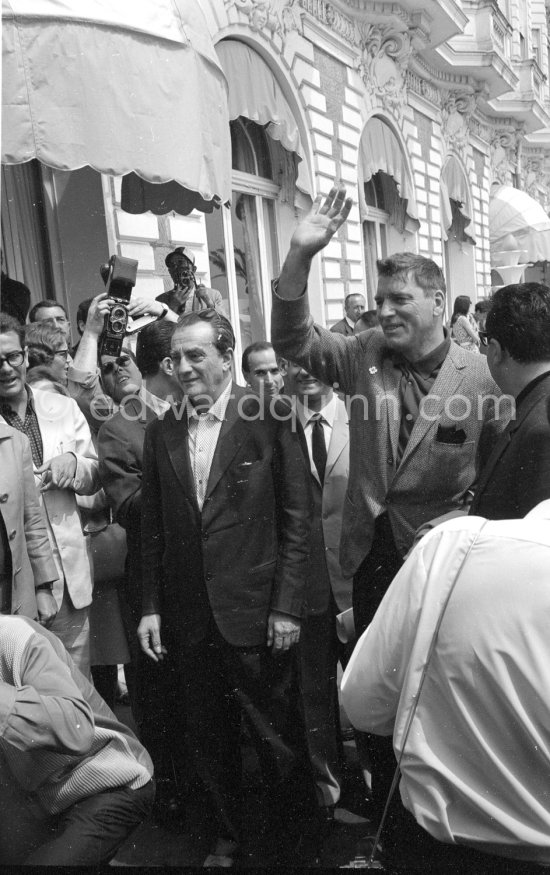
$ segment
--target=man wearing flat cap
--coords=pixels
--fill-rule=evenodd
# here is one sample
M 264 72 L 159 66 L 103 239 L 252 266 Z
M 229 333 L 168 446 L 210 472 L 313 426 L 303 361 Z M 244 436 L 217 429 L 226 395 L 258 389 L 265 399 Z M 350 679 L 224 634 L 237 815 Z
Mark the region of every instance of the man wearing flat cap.
M 227 318 L 227 315 L 220 291 L 196 284 L 195 275 L 196 267 L 194 254 L 189 247 L 179 246 L 166 256 L 165 263 L 174 284 L 174 288 L 157 296 L 156 300 L 166 305 L 174 312 L 180 316 L 192 312 L 209 308 L 215 309 Z

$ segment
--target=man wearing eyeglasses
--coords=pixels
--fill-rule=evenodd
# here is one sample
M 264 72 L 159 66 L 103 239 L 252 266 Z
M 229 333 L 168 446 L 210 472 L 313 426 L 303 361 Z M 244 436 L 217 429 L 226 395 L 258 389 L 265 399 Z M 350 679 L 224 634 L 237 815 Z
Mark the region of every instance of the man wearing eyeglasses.
M 30 441 L 35 477 L 39 488 L 58 576 L 53 585 L 47 585 L 57 609 L 57 615 L 49 627 L 61 640 L 83 673 L 89 675 L 89 608 L 92 598 L 93 581 L 90 554 L 82 529 L 75 494 L 92 495 L 99 489 L 98 460 L 86 421 L 73 400 L 62 395 L 28 387 L 26 383 L 28 360 L 24 339 L 24 329 L 11 317 L 0 313 L 0 420 L 26 434 Z
M 550 287 L 537 283 L 524 283 L 505 286 L 494 293 L 486 319 L 486 331 L 479 333 L 487 345 L 487 361 L 491 374 L 504 393 L 513 396 L 516 406 L 516 415 L 490 453 L 482 444 L 480 448 L 481 472 L 469 513 L 496 520 L 522 518 L 540 502 L 550 497 Z

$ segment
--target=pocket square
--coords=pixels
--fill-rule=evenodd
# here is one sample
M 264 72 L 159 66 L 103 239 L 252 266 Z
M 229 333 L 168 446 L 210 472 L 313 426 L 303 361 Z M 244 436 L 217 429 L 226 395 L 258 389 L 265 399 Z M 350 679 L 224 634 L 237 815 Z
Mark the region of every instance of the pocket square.
M 436 441 L 440 443 L 445 443 L 455 445 L 462 445 L 466 439 L 466 432 L 462 429 L 457 429 L 455 425 L 449 426 L 445 426 L 439 425 L 437 430 Z

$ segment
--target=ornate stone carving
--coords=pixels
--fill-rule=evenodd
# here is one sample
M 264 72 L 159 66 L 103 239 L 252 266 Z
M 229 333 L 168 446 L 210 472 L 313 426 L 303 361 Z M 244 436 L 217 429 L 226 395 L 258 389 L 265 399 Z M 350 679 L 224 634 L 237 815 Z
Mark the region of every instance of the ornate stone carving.
M 283 39 L 289 31 L 295 30 L 301 31 L 301 13 L 299 0 L 235 0 L 235 6 L 248 16 L 251 29 L 255 31 L 268 31 L 272 34 L 277 34 Z
M 442 121 L 442 135 L 448 151 L 463 153 L 468 144 L 469 136 L 469 123 L 476 106 L 476 99 L 474 94 L 470 92 L 450 91 L 443 96 L 441 109 Z
M 355 45 L 357 34 L 355 22 L 326 0 L 299 0 L 299 4 L 304 10 L 327 26 L 350 44 Z
M 511 129 L 501 130 L 497 130 L 491 142 L 491 159 L 492 181 L 507 185 L 513 185 L 514 178 L 514 174 L 516 170 L 518 157 L 518 146 L 523 133 L 523 127 L 517 127 Z
M 410 69 L 408 69 L 406 75 L 406 83 L 408 91 L 417 94 L 430 102 L 436 106 L 440 106 L 441 100 L 441 90 L 431 82 Z
M 366 88 L 367 93 L 380 102 L 387 111 L 401 118 L 406 100 L 406 74 L 408 62 L 412 51 L 410 36 L 407 30 L 401 31 L 396 29 L 395 25 L 371 24 L 363 28 L 360 41 L 360 57 L 356 65 Z

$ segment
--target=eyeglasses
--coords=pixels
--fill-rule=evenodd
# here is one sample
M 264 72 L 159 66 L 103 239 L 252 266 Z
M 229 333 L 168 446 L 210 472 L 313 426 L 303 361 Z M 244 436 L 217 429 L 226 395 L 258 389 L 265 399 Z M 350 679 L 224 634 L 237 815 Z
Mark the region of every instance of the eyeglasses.
M 480 330 L 478 333 L 481 340 L 486 344 L 488 344 L 489 340 L 491 339 L 489 334 L 485 331 Z
M 120 355 L 117 359 L 108 361 L 104 364 L 101 364 L 101 371 L 103 375 L 110 375 L 114 372 L 116 367 L 120 366 L 124 367 L 133 361 L 129 355 Z
M 0 356 L 0 369 L 6 361 L 10 367 L 18 367 L 23 364 L 24 359 L 25 355 L 24 351 L 20 350 L 9 353 L 5 356 Z
M 54 356 L 59 356 L 63 358 L 66 361 L 69 354 L 69 349 L 68 348 L 55 351 Z

